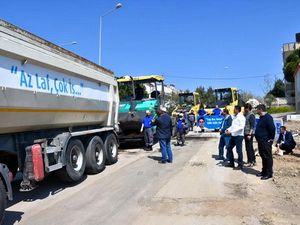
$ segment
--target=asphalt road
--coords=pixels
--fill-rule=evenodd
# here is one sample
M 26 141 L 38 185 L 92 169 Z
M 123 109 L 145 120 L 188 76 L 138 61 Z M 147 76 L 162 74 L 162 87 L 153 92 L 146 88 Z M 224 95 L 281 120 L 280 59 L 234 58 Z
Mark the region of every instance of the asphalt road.
M 45 224 L 43 225 L 57 224 L 131 224 L 139 213 L 141 208 L 145 201 L 155 195 L 160 188 L 182 169 L 186 162 L 197 152 L 178 147 L 174 148 L 175 160 L 173 164 L 169 164 L 163 165 L 158 163 L 160 154 L 157 152 L 147 153 L 139 149 L 132 149 L 128 152 L 121 152 L 119 161 L 116 165 L 109 166 L 100 174 L 86 177 L 84 181 L 73 186 L 69 186 L 57 180 L 55 176 L 48 177 L 40 186 L 40 187 L 32 192 L 22 193 L 17 193 L 17 184 L 15 184 L 15 199 L 7 210 L 6 216 L 4 224 Z
M 260 181 L 254 174 L 258 172 L 258 168 L 247 169 L 243 172 L 223 167 L 221 163 L 215 160 L 215 155 L 218 139 L 189 139 L 185 147 L 173 147 L 174 155 L 174 164 L 158 164 L 160 153 L 156 152 L 149 153 L 138 149 L 122 152 L 118 163 L 108 167 L 100 174 L 86 177 L 82 182 L 71 186 L 61 183 L 53 176 L 47 178 L 38 189 L 28 193 L 16 193 L 14 202 L 10 203 L 5 219 L 4 224 L 41 225 L 101 225 L 132 225 L 145 224 L 162 225 L 231 224 L 263 224 L 295 224 L 300 219 L 299 214 L 291 214 L 290 210 L 286 211 L 279 200 L 272 199 L 273 191 L 272 181 Z

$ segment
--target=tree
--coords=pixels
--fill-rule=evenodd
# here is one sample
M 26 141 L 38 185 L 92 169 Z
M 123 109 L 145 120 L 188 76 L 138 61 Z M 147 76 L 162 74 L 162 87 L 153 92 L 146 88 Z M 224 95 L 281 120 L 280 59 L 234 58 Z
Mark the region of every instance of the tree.
M 209 87 L 206 92 L 205 96 L 204 103 L 205 104 L 209 107 L 215 107 L 216 101 L 215 93 L 213 88 L 211 87 Z
M 196 88 L 195 92 L 199 93 L 200 100 L 201 104 L 205 105 L 209 107 L 215 107 L 216 102 L 214 89 L 211 87 L 209 87 L 206 91 L 205 88 L 202 86 L 200 86 Z
M 179 99 L 179 97 L 178 93 L 172 91 L 171 95 L 169 96 L 165 96 L 165 107 L 166 107 L 168 112 L 171 113 L 172 113 L 172 112 L 175 108 L 178 103 Z
M 201 103 L 203 102 L 203 100 L 205 97 L 206 92 L 204 87 L 202 86 L 200 86 L 196 88 L 195 92 L 199 93 L 199 95 Z
M 133 97 L 133 94 L 132 83 L 126 82 L 128 83 L 119 83 L 119 95 L 120 99 L 124 100 L 125 99 L 130 100 L 130 97 Z M 142 97 L 146 97 L 148 96 L 145 85 L 141 84 L 135 84 L 135 90 L 138 86 L 144 89 L 143 90 L 144 96 Z
M 270 90 L 268 94 L 272 94 L 275 97 L 285 97 L 285 85 L 283 81 L 284 80 L 278 79 L 277 79 L 274 84 L 274 86 L 272 90 L 271 91 Z
M 265 76 L 264 79 L 263 87 L 262 88 L 262 89 L 265 97 L 273 88 L 274 84 L 274 79 L 273 81 L 272 77 L 268 76 Z
M 252 94 L 252 93 L 248 91 L 240 90 L 239 93 L 241 100 L 244 100 L 242 101 L 246 102 L 250 99 L 256 98 L 255 99 L 257 98 Z
M 298 50 L 294 50 L 287 58 L 285 63 L 284 64 L 283 71 L 285 80 L 287 80 L 289 82 L 294 82 L 294 73 L 295 73 L 298 66 L 300 62 L 300 49 L 296 49 Z
M 275 97 L 271 94 L 267 94 L 264 99 L 265 102 L 268 108 L 269 107 L 270 108 L 272 104 L 275 100 Z
M 132 87 L 131 85 L 127 85 L 119 84 L 119 93 L 120 99 L 126 99 L 130 97 L 131 96 L 133 96 L 133 92 Z

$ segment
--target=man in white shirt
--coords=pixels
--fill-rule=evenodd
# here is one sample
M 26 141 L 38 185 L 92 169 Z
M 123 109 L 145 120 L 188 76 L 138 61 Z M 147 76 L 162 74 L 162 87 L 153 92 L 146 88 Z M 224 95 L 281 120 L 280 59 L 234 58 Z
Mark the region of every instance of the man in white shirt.
M 242 170 L 243 168 L 243 158 L 242 145 L 244 137 L 244 133 L 245 123 L 246 123 L 245 118 L 241 112 L 241 107 L 239 106 L 235 106 L 234 110 L 234 114 L 232 117 L 232 124 L 226 131 L 227 134 L 231 134 L 231 137 L 229 145 L 227 151 L 228 151 L 229 163 L 229 164 L 225 166 L 234 168 L 234 161 L 233 148 L 236 147 L 236 149 L 238 156 L 238 167 L 235 168 L 238 169 Z

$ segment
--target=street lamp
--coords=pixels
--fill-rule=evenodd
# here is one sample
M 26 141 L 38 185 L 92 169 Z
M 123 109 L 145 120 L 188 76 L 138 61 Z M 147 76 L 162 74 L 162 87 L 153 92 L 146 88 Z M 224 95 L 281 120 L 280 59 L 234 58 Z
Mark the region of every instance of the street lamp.
M 107 15 L 118 9 L 122 7 L 122 4 L 121 3 L 117 3 L 115 7 L 107 12 L 101 16 L 100 17 L 99 38 L 99 60 L 98 64 L 101 65 L 102 57 L 102 18 Z

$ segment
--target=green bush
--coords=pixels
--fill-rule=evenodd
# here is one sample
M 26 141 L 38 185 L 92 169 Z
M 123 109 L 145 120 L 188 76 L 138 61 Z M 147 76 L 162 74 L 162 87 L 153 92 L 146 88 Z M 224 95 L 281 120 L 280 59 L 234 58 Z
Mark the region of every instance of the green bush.
M 294 73 L 295 73 L 298 66 L 300 62 L 300 49 L 296 49 L 298 50 L 294 50 L 287 58 L 283 68 L 283 71 L 285 79 L 286 80 L 290 82 L 294 82 Z
M 270 113 L 273 114 L 278 113 L 293 112 L 295 112 L 295 107 L 291 106 L 279 106 L 277 107 L 272 107 L 267 110 L 269 114 Z

